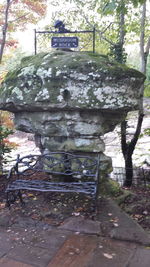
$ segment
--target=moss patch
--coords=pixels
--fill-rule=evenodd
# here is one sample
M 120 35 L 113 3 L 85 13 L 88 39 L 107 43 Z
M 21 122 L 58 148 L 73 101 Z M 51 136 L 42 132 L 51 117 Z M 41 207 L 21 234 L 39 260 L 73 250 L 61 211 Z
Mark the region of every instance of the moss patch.
M 104 196 L 109 196 L 114 198 L 119 196 L 123 194 L 123 190 L 121 189 L 119 184 L 117 182 L 110 179 L 104 179 L 101 181 L 100 188 L 100 193 Z
M 131 106 L 135 109 L 138 105 L 140 96 L 138 88 L 141 86 L 145 78 L 143 74 L 124 65 L 122 65 L 110 60 L 107 56 L 84 52 L 67 52 L 55 50 L 50 53 L 42 53 L 24 58 L 19 66 L 15 70 L 8 73 L 4 82 L 1 86 L 0 93 L 1 103 L 11 103 L 9 109 L 12 104 L 16 109 L 19 100 L 21 106 L 30 106 L 32 110 L 37 105 L 45 109 L 48 105 L 48 109 L 55 105 L 55 108 L 67 106 L 70 108 L 86 109 L 108 109 L 117 110 L 125 107 L 127 111 L 130 110 Z M 69 97 L 66 99 L 64 92 L 67 92 Z M 17 90 L 13 91 L 15 87 Z

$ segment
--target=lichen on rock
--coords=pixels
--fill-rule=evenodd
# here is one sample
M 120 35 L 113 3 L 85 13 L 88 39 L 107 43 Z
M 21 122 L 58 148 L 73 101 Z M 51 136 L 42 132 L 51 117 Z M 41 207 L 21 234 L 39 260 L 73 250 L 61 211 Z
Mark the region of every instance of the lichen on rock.
M 38 140 L 38 144 L 43 152 L 47 150 L 80 151 L 87 153 L 101 153 L 101 159 L 104 158 L 104 144 L 101 137 L 107 132 L 112 131 L 116 125 L 124 119 L 128 111 L 134 110 L 138 109 L 139 101 L 141 97 L 139 90 L 145 79 L 144 75 L 136 70 L 127 67 L 110 60 L 107 56 L 97 54 L 81 52 L 66 52 L 57 50 L 49 53 L 41 53 L 37 55 L 24 58 L 21 63 L 15 70 L 8 73 L 0 88 L 0 109 L 7 110 L 15 113 L 15 126 L 20 130 L 34 133 Z
M 81 108 L 117 110 L 122 108 L 128 110 L 138 108 L 138 100 L 140 97 L 139 89 L 144 79 L 144 75 L 135 70 L 128 68 L 124 65 L 120 65 L 111 61 L 106 57 L 96 54 L 94 55 L 90 53 L 80 53 L 57 51 L 55 51 L 48 54 L 43 53 L 23 59 L 21 65 L 15 70 L 8 73 L 4 82 L 1 87 L 0 96 L 1 94 L 0 106 L 2 109 L 5 102 L 5 108 L 6 108 L 15 112 L 19 109 L 25 110 L 27 109 L 33 111 L 39 108 L 42 110 L 49 110 L 52 108 L 58 108 L 62 109 L 66 106 L 72 109 Z M 65 100 L 64 92 L 68 92 L 69 97 Z M 14 94 L 14 88 L 18 88 Z M 9 97 L 10 101 L 5 101 Z M 18 102 L 20 99 L 19 105 L 18 107 Z

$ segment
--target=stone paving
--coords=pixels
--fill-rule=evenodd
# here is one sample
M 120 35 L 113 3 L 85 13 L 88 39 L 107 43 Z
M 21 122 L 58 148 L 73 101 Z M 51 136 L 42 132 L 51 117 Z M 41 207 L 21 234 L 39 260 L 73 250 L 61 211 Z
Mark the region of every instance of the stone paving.
M 150 238 L 146 232 L 135 222 L 123 212 L 120 209 L 111 199 L 104 199 L 102 203 L 103 207 L 97 221 L 86 219 L 82 216 L 72 216 L 67 219 L 59 226 L 50 225 L 39 221 L 35 223 L 28 218 L 24 219 L 24 224 L 15 222 L 10 225 L 4 225 L 0 227 L 0 267 L 67 267 L 141 267 L 150 267 Z

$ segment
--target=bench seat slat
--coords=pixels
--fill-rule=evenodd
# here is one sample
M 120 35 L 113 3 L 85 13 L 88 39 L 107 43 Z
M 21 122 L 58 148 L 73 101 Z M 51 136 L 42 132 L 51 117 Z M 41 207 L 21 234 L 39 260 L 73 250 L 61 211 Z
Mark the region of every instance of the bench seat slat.
M 6 203 L 9 208 L 12 202 L 13 204 L 18 197 L 23 205 L 24 203 L 22 196 L 22 190 L 36 191 L 43 192 L 82 193 L 94 196 L 95 201 L 98 195 L 99 175 L 99 169 L 100 159 L 99 154 L 97 158 L 64 152 L 50 152 L 49 154 L 39 155 L 30 155 L 22 157 L 18 155 L 16 163 L 9 172 L 7 177 L 9 181 L 6 190 L 6 196 L 7 200 Z M 68 178 L 65 182 L 61 182 L 63 177 L 63 181 L 68 175 L 71 179 L 70 183 Z M 55 175 L 59 176 L 59 181 L 53 179 Z M 41 175 L 36 176 L 35 173 L 42 173 L 42 178 Z M 43 177 L 43 172 L 50 174 Z
M 6 190 L 6 192 L 8 192 L 18 190 L 29 190 L 45 192 L 72 192 L 90 194 L 92 195 L 95 194 L 96 190 L 96 183 L 94 182 L 81 182 L 83 183 L 77 182 L 72 182 L 68 183 L 64 182 L 56 182 L 58 183 L 52 182 L 48 182 L 39 180 L 35 181 L 29 180 L 16 180 L 9 184 Z

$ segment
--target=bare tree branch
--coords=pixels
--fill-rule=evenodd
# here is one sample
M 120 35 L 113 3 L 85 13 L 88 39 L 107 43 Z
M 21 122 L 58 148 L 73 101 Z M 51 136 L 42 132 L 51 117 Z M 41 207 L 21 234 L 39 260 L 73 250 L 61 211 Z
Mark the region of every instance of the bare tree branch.
M 24 18 L 30 14 L 28 13 L 25 14 L 13 20 L 8 21 L 8 23 L 12 23 L 21 19 Z
M 105 27 L 107 28 L 103 31 L 101 31 L 97 29 L 95 29 L 98 34 L 99 34 L 100 39 L 103 39 L 104 40 L 111 45 L 112 45 L 116 44 L 114 43 L 110 40 L 104 36 L 103 35 L 106 31 L 113 23 L 110 23 L 108 27 Z M 84 13 L 83 15 L 83 11 L 81 12 L 80 8 L 79 11 L 81 15 L 86 21 L 88 25 L 92 28 L 93 28 L 93 26 L 88 19 Z
M 112 24 L 116 24 L 113 22 L 111 22 L 101 33 L 103 34 L 110 28 Z

